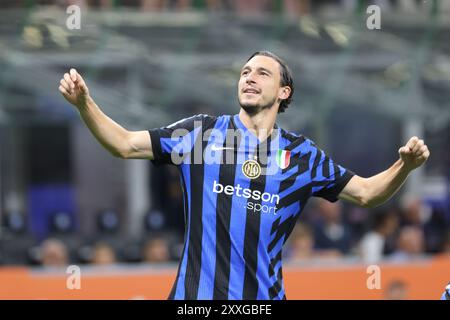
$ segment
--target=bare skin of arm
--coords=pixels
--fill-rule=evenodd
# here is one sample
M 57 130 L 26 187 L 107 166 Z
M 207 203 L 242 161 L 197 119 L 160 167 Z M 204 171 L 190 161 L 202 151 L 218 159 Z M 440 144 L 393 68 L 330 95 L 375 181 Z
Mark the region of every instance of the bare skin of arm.
M 404 183 L 411 172 L 415 169 L 421 166 L 426 162 L 430 155 L 428 148 L 423 141 L 416 137 L 412 137 L 407 144 L 399 149 L 399 159 L 388 169 L 378 174 L 368 178 L 363 178 L 356 175 L 352 178 L 341 192 L 339 198 L 345 200 L 363 207 L 367 207 L 372 208 L 384 203 L 392 197 L 400 188 Z
M 147 130 L 141 131 L 131 131 L 127 130 L 106 115 L 102 111 L 89 94 L 89 90 L 82 76 L 74 69 L 70 69 L 69 73 L 65 73 L 60 82 L 59 90 L 66 100 L 77 108 L 81 117 L 96 139 L 114 156 L 126 159 L 153 159 L 153 153 L 151 143 L 150 136 Z

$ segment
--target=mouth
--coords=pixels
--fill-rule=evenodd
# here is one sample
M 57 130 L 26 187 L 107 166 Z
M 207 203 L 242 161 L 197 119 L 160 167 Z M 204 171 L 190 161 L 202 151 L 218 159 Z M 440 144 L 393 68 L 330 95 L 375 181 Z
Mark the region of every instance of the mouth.
M 259 90 L 252 88 L 247 88 L 243 90 L 243 93 L 248 94 L 259 94 L 260 92 Z

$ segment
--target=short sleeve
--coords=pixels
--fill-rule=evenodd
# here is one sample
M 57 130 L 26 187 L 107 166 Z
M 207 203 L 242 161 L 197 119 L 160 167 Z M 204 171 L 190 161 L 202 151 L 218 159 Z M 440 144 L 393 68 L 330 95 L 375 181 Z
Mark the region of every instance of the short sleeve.
M 158 128 L 147 130 L 149 131 L 154 159 L 151 161 L 156 165 L 167 164 L 180 165 L 185 161 L 186 157 L 192 150 L 198 136 L 202 131 L 204 119 L 209 116 L 201 114 L 192 117 L 186 118 L 165 127 Z
M 320 197 L 332 202 L 336 202 L 340 193 L 355 174 L 351 171 L 336 163 L 323 151 L 312 142 L 310 143 L 313 162 L 311 172 L 312 181 L 313 181 L 312 195 L 316 197 Z

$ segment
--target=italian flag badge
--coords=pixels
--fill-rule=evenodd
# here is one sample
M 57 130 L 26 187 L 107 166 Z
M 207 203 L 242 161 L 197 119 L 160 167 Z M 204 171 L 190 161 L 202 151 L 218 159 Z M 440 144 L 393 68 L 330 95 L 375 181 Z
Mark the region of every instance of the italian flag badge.
M 276 160 L 276 161 L 278 165 L 281 169 L 284 169 L 288 167 L 290 162 L 290 157 L 291 151 L 283 150 L 279 149 L 277 153 Z

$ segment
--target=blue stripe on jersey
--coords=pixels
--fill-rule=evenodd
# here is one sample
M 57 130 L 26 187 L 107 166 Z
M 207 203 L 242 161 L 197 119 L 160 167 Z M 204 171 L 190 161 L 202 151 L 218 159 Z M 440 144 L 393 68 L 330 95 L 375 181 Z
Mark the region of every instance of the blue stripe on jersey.
M 207 146 L 205 153 L 204 161 L 208 164 L 204 166 L 203 199 L 203 211 L 202 222 L 203 226 L 201 267 L 198 294 L 198 299 L 213 299 L 214 287 L 214 282 L 216 266 L 216 214 L 209 212 L 210 208 L 215 208 L 217 203 L 217 193 L 210 192 L 215 180 L 219 182 L 220 165 L 221 157 L 221 152 L 210 152 Z M 222 133 L 226 132 L 230 120 L 229 116 L 218 118 L 213 131 L 208 140 L 208 146 L 212 143 L 221 146 L 225 142 L 226 134 L 218 134 L 214 135 L 215 131 Z
M 184 287 L 187 262 L 189 238 L 190 232 L 191 207 L 191 203 L 190 174 L 190 169 L 189 165 L 181 165 L 181 173 L 183 177 L 183 180 L 185 184 L 184 192 L 187 194 L 186 198 L 188 202 L 187 206 L 188 210 L 185 223 L 187 224 L 187 229 L 185 235 L 185 246 L 183 250 L 184 254 L 181 261 L 180 266 L 179 275 L 177 281 L 175 294 L 174 299 L 179 300 L 184 299 L 185 295 L 185 285 Z
M 335 169 L 333 161 L 330 158 L 329 163 L 329 176 L 324 178 L 328 179 L 326 180 L 331 180 L 331 179 L 334 175 L 335 174 L 334 169 Z
M 243 298 L 243 294 L 245 271 L 244 248 L 244 244 L 246 221 L 246 205 L 247 201 L 241 197 L 240 198 L 233 196 L 230 224 L 230 234 L 232 231 L 231 244 L 230 267 L 230 281 L 229 286 L 228 299 L 233 300 L 240 300 Z M 239 183 L 243 189 L 250 187 L 250 179 L 245 176 L 242 172 L 242 164 L 248 159 L 249 147 L 249 135 L 244 132 L 243 135 L 248 140 L 241 139 L 238 150 L 236 171 L 235 172 L 235 181 L 239 181 Z
M 178 139 L 171 138 L 161 138 L 160 141 L 162 150 L 166 153 L 171 153 L 185 154 L 190 153 L 192 149 L 199 133 L 200 133 L 202 128 L 198 127 L 183 136 L 178 137 Z M 190 158 L 186 157 L 184 162 Z

